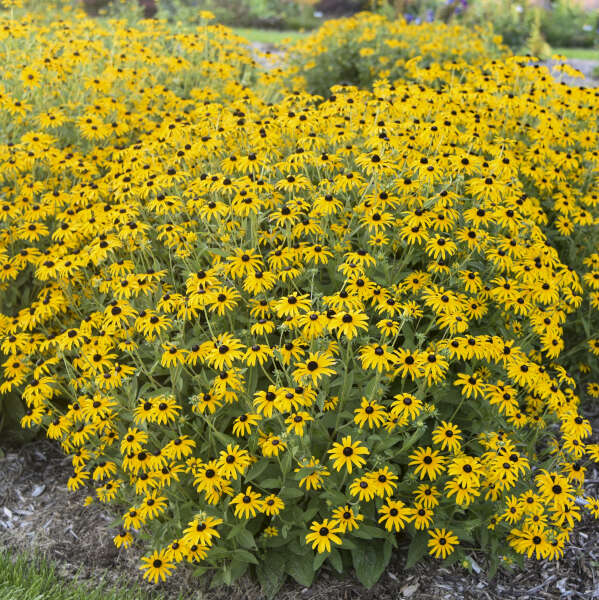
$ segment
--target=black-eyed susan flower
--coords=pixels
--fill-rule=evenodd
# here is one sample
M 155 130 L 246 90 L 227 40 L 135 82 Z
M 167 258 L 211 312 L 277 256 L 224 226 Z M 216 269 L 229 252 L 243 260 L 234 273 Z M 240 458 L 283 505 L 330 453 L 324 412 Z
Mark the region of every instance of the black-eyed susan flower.
M 317 385 L 320 379 L 325 376 L 329 376 L 335 373 L 335 370 L 331 368 L 336 362 L 333 356 L 327 352 L 310 352 L 305 362 L 297 363 L 297 367 L 292 373 L 297 382 L 306 379 L 310 379 L 313 384 Z
M 360 348 L 360 357 L 363 369 L 373 369 L 379 371 L 379 372 L 388 371 L 394 361 L 394 357 L 391 351 L 385 344 L 381 345 L 375 343 Z
M 133 542 L 133 537 L 129 531 L 121 530 L 113 539 L 114 544 L 118 548 L 128 548 Z
M 279 318 L 288 316 L 295 317 L 300 315 L 300 313 L 306 311 L 310 305 L 310 301 L 307 294 L 300 295 L 292 294 L 274 302 L 273 308 Z
M 212 343 L 212 348 L 207 356 L 207 362 L 214 368 L 218 370 L 229 369 L 232 365 L 234 361 L 239 360 L 243 358 L 243 352 L 242 350 L 245 346 L 237 339 L 228 333 L 220 336 Z
M 343 533 L 349 532 L 359 528 L 359 523 L 364 520 L 364 515 L 354 512 L 354 509 L 348 505 L 344 505 L 336 508 L 332 513 L 332 517 L 338 524 L 339 530 Z
M 189 545 L 212 546 L 212 539 L 221 537 L 216 527 L 223 523 L 223 519 L 209 516 L 204 517 L 198 516 L 188 523 L 184 531 L 183 541 Z
M 159 551 L 155 551 L 148 557 L 143 557 L 142 560 L 143 565 L 139 568 L 144 571 L 143 577 L 151 582 L 156 583 L 159 581 L 165 581 L 172 573 L 175 568 L 175 565 L 169 557 L 166 550 L 164 549 Z
M 304 428 L 308 422 L 314 420 L 312 416 L 308 412 L 304 411 L 299 411 L 299 412 L 290 414 L 285 420 L 285 422 L 287 425 L 287 432 L 293 432 L 295 435 L 302 436 L 304 435 Z
M 159 424 L 166 424 L 175 420 L 179 413 L 182 407 L 176 403 L 175 397 L 171 395 L 164 395 L 153 398 L 152 406 L 153 404 L 152 413 L 152 420 Z
M 465 486 L 478 487 L 480 483 L 480 478 L 484 471 L 483 465 L 481 463 L 477 458 L 465 455 L 461 455 L 454 458 L 449 463 L 447 470 L 448 474 L 454 477 L 458 483 L 464 484 Z
M 261 435 L 258 443 L 264 456 L 269 457 L 278 456 L 287 449 L 287 444 L 278 436 L 271 433 L 266 435 Z
M 454 551 L 455 547 L 459 544 L 459 538 L 450 531 L 444 528 L 440 529 L 437 529 L 429 530 L 430 539 L 428 541 L 429 553 L 436 558 L 445 558 Z
M 370 451 L 358 441 L 352 441 L 351 436 L 345 436 L 341 443 L 335 442 L 332 448 L 328 452 L 333 463 L 333 466 L 338 472 L 343 468 L 347 469 L 348 473 L 352 473 L 353 466 L 360 468 L 366 463 L 366 459 L 362 457 L 370 454 Z
M 408 418 L 412 420 L 416 419 L 418 415 L 422 412 L 423 406 L 422 401 L 411 394 L 399 394 L 394 396 L 395 400 L 391 405 L 391 414 L 396 416 Z
M 242 437 L 250 434 L 253 426 L 257 425 L 260 420 L 260 415 L 251 413 L 245 413 L 236 418 L 232 430 L 234 435 L 238 437 Z
M 395 350 L 395 365 L 396 369 L 395 374 L 404 377 L 409 377 L 412 381 L 421 375 L 422 371 L 421 366 L 421 358 L 418 354 L 414 353 L 407 349 L 402 348 Z
M 181 365 L 185 364 L 187 351 L 170 344 L 163 344 L 162 347 L 164 351 L 161 358 L 161 362 L 162 366 L 169 368 L 174 366 Z
M 433 432 L 433 443 L 440 445 L 442 450 L 448 449 L 451 452 L 455 454 L 460 450 L 462 438 L 460 429 L 456 425 L 446 421 L 442 421 L 440 425 Z
M 357 496 L 360 501 L 365 501 L 367 502 L 376 496 L 376 487 L 372 477 L 366 475 L 355 479 L 354 479 L 350 485 L 350 492 L 352 496 Z
M 193 451 L 196 446 L 196 442 L 187 435 L 182 435 L 176 437 L 167 443 L 163 450 L 164 455 L 171 460 L 180 460 L 189 456 Z
M 381 508 L 379 512 L 381 516 L 378 520 L 379 523 L 384 523 L 386 531 L 400 531 L 413 519 L 412 510 L 401 501 L 397 500 L 387 499 L 385 504 Z
M 165 511 L 168 505 L 166 497 L 158 495 L 158 491 L 153 491 L 143 500 L 138 509 L 138 512 L 141 520 L 145 521 L 154 519 Z
M 245 492 L 241 492 L 234 497 L 230 502 L 230 505 L 234 506 L 235 517 L 247 519 L 256 516 L 257 512 L 261 512 L 263 505 L 260 494 L 252 490 L 251 486 L 248 486 Z
M 294 469 L 294 473 L 300 473 L 299 486 L 304 488 L 309 491 L 311 489 L 317 490 L 322 488 L 324 478 L 330 475 L 330 473 L 326 467 L 320 463 L 320 461 L 314 457 L 309 458 L 311 459 L 300 461 L 298 467 Z
M 393 494 L 394 490 L 397 486 L 398 476 L 391 471 L 389 467 L 386 466 L 371 472 L 366 475 L 368 477 L 372 480 L 372 484 L 376 494 L 381 497 L 389 496 Z
M 536 526 L 531 528 L 517 529 L 512 529 L 508 538 L 510 544 L 514 547 L 522 554 L 526 554 L 529 558 L 534 554 L 537 559 L 546 558 L 550 551 L 550 544 L 548 538 L 547 532 L 543 526 Z
M 341 530 L 338 524 L 335 520 L 325 519 L 321 522 L 314 521 L 310 527 L 311 533 L 308 533 L 305 537 L 307 543 L 311 543 L 313 549 L 316 549 L 318 553 L 331 552 L 331 544 L 341 544 L 342 542 L 341 538 L 337 535 Z
M 414 527 L 418 530 L 428 530 L 433 523 L 434 515 L 434 511 L 421 505 L 418 505 L 411 509 L 413 518 L 412 520 Z
M 263 499 L 262 508 L 262 512 L 268 516 L 275 516 L 279 514 L 285 507 L 285 503 L 278 496 L 274 494 L 270 494 Z
M 387 413 L 385 407 L 373 400 L 369 400 L 363 397 L 359 408 L 354 410 L 354 421 L 361 429 L 366 423 L 369 428 L 378 428 L 387 420 Z
M 228 444 L 225 450 L 221 451 L 218 460 L 218 465 L 224 477 L 235 479 L 244 472 L 251 462 L 247 450 L 243 449 L 236 445 Z
M 351 312 L 341 311 L 335 314 L 331 322 L 331 327 L 337 330 L 337 337 L 339 337 L 343 334 L 349 339 L 354 338 L 360 330 L 368 330 L 368 318 L 366 314 L 358 311 Z
M 479 485 L 467 483 L 458 479 L 453 479 L 448 481 L 447 481 L 444 487 L 445 493 L 447 498 L 455 497 L 456 504 L 461 507 L 468 507 L 480 494 Z
M 402 526 L 410 536 L 440 523 L 450 531 L 474 515 L 488 533 L 512 554 L 559 559 L 580 516 L 575 499 L 593 460 L 599 460 L 577 388 L 594 395 L 596 363 L 593 353 L 599 295 L 599 254 L 593 244 L 599 197 L 592 175 L 598 169 L 597 133 L 588 126 L 597 102 L 591 90 L 555 84 L 544 67 L 494 55 L 497 42 L 464 33 L 457 24 L 414 27 L 373 15 L 328 24 L 291 53 L 305 66 L 262 71 L 239 39 L 221 26 L 204 25 L 171 41 L 170 26 L 160 21 L 106 27 L 94 22 L 94 43 L 89 45 L 89 20 L 68 14 L 58 29 L 33 12 L 15 13 L 4 36 L 9 58 L 1 65 L 0 116 L 11 120 L 11 143 L 0 144 L 0 168 L 6 181 L 0 198 L 0 304 L 11 308 L 0 313 L 0 393 L 12 393 L 24 402 L 23 426 L 41 426 L 72 458 L 71 488 L 94 486 L 88 497 L 103 503 L 122 497 L 130 507 L 121 520 L 125 533 L 151 522 L 160 530 L 167 563 L 199 563 L 214 549 L 226 562 L 230 544 L 218 536 L 247 512 L 230 503 L 249 485 L 238 480 L 249 470 L 266 521 L 284 515 L 277 499 L 295 498 L 345 532 L 376 523 L 391 502 L 405 502 L 413 528 L 388 513 L 381 535 L 391 538 Z M 336 85 L 323 103 L 308 92 L 331 43 L 352 43 L 374 79 L 371 90 Z M 207 509 L 181 529 L 169 515 L 181 512 L 180 499 L 191 491 Z M 306 535 L 304 524 L 288 519 L 277 544 Z M 83 81 L 79 96 L 57 105 L 71 78 Z M 54 50 L 33 64 L 23 49 L 41 44 Z M 255 521 L 267 547 L 277 527 Z M 406 451 L 407 473 L 384 459 Z M 114 36 L 132 41 L 123 55 L 112 53 Z M 352 456 L 343 453 L 347 437 Z
M 426 477 L 433 482 L 445 469 L 446 458 L 440 454 L 438 450 L 433 450 L 429 447 L 420 447 L 415 452 L 410 455 L 410 465 L 414 465 L 414 471 L 422 480 Z

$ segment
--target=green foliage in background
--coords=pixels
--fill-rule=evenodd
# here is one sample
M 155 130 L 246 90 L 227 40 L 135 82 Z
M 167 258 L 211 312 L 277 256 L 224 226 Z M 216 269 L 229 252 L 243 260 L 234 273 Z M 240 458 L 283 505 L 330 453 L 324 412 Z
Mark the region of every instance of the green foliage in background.
M 582 47 L 593 47 L 599 43 L 599 35 L 597 29 L 599 25 L 599 11 L 585 11 L 580 5 L 570 0 L 559 0 L 553 4 L 552 10 L 542 11 L 541 26 L 541 31 L 547 42 L 553 46 Z M 596 57 L 599 59 L 599 49 Z
M 298 42 L 289 49 L 287 61 L 293 67 L 289 72 L 301 75 L 311 93 L 327 96 L 331 86 L 338 84 L 349 84 L 369 88 L 377 78 L 386 77 L 392 80 L 399 78 L 409 78 L 409 62 L 421 56 L 421 68 L 435 68 L 446 63 L 453 62 L 458 72 L 469 66 L 482 63 L 505 54 L 507 49 L 489 28 L 469 28 L 457 23 L 447 25 L 440 22 L 418 24 L 408 24 L 403 18 L 392 20 L 384 16 L 371 13 L 361 13 L 352 17 L 327 22 L 314 34 Z

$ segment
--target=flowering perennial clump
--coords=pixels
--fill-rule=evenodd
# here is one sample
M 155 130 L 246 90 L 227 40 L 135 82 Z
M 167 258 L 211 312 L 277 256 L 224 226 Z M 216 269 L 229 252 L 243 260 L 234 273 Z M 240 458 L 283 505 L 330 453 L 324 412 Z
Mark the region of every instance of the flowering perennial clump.
M 111 30 L 77 16 L 48 26 L 31 18 L 1 21 L 0 40 L 12 61 L 2 67 L 0 171 L 1 392 L 23 396 L 25 427 L 43 427 L 72 459 L 71 489 L 93 488 L 90 500 L 124 506 L 115 545 L 126 548 L 142 537 L 150 550 L 141 567 L 149 581 L 161 581 L 186 562 L 217 569 L 217 580 L 230 582 L 251 567 L 272 592 L 288 574 L 307 586 L 325 560 L 340 572 L 352 566 L 367 586 L 380 577 L 400 534 L 410 539 L 409 562 L 424 556 L 464 558 L 475 546 L 495 555 L 558 559 L 584 509 L 599 517 L 599 500 L 583 493 L 586 466 L 599 457 L 573 376 L 568 373 L 568 326 L 585 336 L 573 349 L 599 354 L 590 324 L 599 309 L 597 91 L 564 87 L 522 56 L 458 66 L 450 59 L 429 70 L 411 62 L 407 80 L 377 79 L 371 91 L 338 85 L 325 100 L 301 89 L 284 92 L 285 70 L 262 74 L 240 42 L 225 28 L 207 26 L 191 34 L 171 34 L 164 23 L 113 24 Z M 21 69 L 27 45 L 41 40 L 38 60 Z M 86 76 L 84 89 L 68 98 L 73 73 Z M 580 237 L 575 259 L 566 252 L 573 232 Z M 596 358 L 585 363 L 585 376 L 596 377 Z M 599 382 L 588 380 L 585 390 L 599 396 Z
M 492 59 L 507 54 L 508 48 L 502 44 L 501 36 L 494 35 L 491 29 L 472 28 L 454 23 L 447 25 L 441 22 L 414 24 L 403 19 L 391 20 L 381 15 L 370 13 L 360 13 L 352 17 L 326 21 L 314 34 L 287 47 L 287 73 L 302 77 L 308 89 L 314 93 L 327 94 L 331 85 L 341 83 L 371 87 L 374 81 L 383 77 L 391 79 L 410 79 L 416 74 L 416 81 L 423 69 L 429 72 L 425 76 L 432 81 L 438 73 L 442 78 L 447 64 L 451 63 L 454 78 L 473 66 L 482 65 Z

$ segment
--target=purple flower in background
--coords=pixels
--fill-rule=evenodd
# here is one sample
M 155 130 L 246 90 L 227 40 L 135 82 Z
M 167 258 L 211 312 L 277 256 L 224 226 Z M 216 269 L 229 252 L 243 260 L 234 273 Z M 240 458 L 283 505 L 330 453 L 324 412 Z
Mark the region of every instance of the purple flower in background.
M 412 22 L 414 20 L 414 16 L 412 15 L 413 14 L 408 13 L 404 14 L 404 16 L 405 19 L 408 24 Z
M 431 22 L 434 20 L 434 11 L 430 9 L 428 11 L 427 9 L 425 20 L 430 23 Z
M 451 6 L 453 9 L 453 13 L 457 15 L 465 11 L 468 7 L 468 0 L 445 0 L 446 6 Z

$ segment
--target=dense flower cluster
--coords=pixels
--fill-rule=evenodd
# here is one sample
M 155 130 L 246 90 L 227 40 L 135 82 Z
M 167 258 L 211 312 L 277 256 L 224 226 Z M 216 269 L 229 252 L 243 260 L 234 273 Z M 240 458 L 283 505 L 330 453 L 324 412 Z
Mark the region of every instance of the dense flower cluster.
M 579 315 L 581 302 L 597 313 L 599 249 L 588 233 L 598 231 L 597 91 L 554 83 L 547 71 L 516 57 L 467 66 L 450 61 L 425 69 L 412 60 L 405 80 L 378 79 L 372 91 L 339 85 L 325 101 L 299 89 L 271 102 L 268 90 L 289 73 L 254 74 L 256 88 L 244 87 L 244 76 L 257 68 L 240 41 L 222 27 L 208 25 L 191 34 L 171 34 L 161 22 L 129 27 L 113 21 L 110 30 L 80 17 L 50 24 L 6 19 L 0 23 L 0 40 L 11 60 L 3 66 L 0 118 L 5 138 L 0 147 L 0 241 L 2 393 L 20 393 L 26 405 L 23 426 L 43 426 L 72 458 L 71 490 L 93 485 L 95 501 L 127 503 L 115 544 L 125 548 L 144 535 L 154 551 L 142 560 L 145 576 L 155 582 L 172 574 L 181 562 L 219 568 L 221 581 L 230 581 L 254 565 L 260 580 L 281 582 L 287 573 L 306 585 L 326 559 L 338 572 L 352 564 L 363 582 L 373 583 L 385 567 L 399 531 L 411 538 L 410 557 L 464 557 L 473 546 L 498 554 L 558 559 L 581 513 L 585 469 L 599 457 L 573 378 L 560 362 L 569 350 L 565 327 L 583 317 L 588 331 L 582 345 L 599 355 L 588 315 Z M 572 228 L 588 248 L 584 272 L 572 268 L 553 242 Z M 599 499 L 585 496 L 583 504 L 599 517 Z M 17 69 L 37 41 L 40 57 Z M 431 36 L 427 50 L 434 56 L 444 36 Z M 588 393 L 598 395 L 599 383 L 588 382 Z
M 484 30 L 454 23 L 447 25 L 441 22 L 414 24 L 403 19 L 391 20 L 381 15 L 370 13 L 361 13 L 352 17 L 325 22 L 315 34 L 290 46 L 287 53 L 288 72 L 300 74 L 310 92 L 327 95 L 330 85 L 341 83 L 370 87 L 379 78 L 412 80 L 413 76 L 417 78 L 422 70 L 428 71 L 427 79 L 433 78 L 438 72 L 442 76 L 449 63 L 454 77 L 473 66 L 482 65 L 491 59 L 506 54 L 507 48 L 502 43 L 501 37 L 493 34 L 492 29 Z

